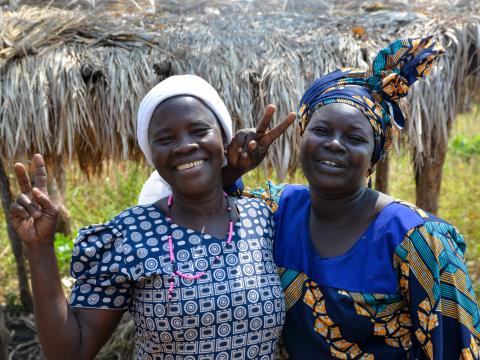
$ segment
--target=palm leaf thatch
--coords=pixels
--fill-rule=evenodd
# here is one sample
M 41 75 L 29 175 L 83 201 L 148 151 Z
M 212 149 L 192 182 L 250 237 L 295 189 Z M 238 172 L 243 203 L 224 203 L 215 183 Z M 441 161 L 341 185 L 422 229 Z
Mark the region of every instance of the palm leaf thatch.
M 226 2 L 217 1 L 203 2 L 182 2 L 183 7 L 175 7 L 173 0 L 152 12 L 153 2 L 140 2 L 125 1 L 130 8 L 127 16 L 116 3 L 101 11 L 84 7 L 71 10 L 25 6 L 0 13 L 0 150 L 2 157 L 10 159 L 40 152 L 50 157 L 79 161 L 82 168 L 95 167 L 104 159 L 140 158 L 135 141 L 135 113 L 141 98 L 156 83 L 171 74 L 195 73 L 205 78 L 219 91 L 234 119 L 234 127 L 253 127 L 267 103 L 277 104 L 279 116 L 295 109 L 298 100 L 310 82 L 326 72 L 341 66 L 365 67 L 376 51 L 397 37 L 434 34 L 446 48 L 447 53 L 428 81 L 416 84 L 405 106 L 409 115 L 408 140 L 413 149 L 416 161 L 421 162 L 433 155 L 433 141 L 446 141 L 449 127 L 454 118 L 478 92 L 480 53 L 480 17 L 475 15 L 480 7 L 473 2 L 456 2 L 455 12 L 446 1 L 420 2 L 414 6 L 401 2 L 378 9 L 374 3 L 355 9 L 352 3 L 322 3 L 310 1 Z M 298 134 L 293 127 L 273 147 L 268 160 L 281 176 L 298 164 Z

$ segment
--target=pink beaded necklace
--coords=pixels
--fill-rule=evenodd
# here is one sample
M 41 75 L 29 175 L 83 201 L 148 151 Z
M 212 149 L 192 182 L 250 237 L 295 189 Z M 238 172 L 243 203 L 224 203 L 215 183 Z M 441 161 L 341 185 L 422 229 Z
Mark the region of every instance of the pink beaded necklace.
M 193 275 L 191 274 L 186 274 L 177 269 L 178 270 L 173 270 L 171 279 L 169 284 L 168 295 L 168 299 L 171 299 L 174 288 L 174 278 L 177 276 L 184 279 L 191 280 L 196 280 L 202 277 L 205 273 L 205 271 L 200 271 Z M 228 202 L 228 198 L 226 193 L 224 191 L 224 195 L 227 203 L 227 211 L 229 215 L 229 225 L 227 241 L 227 245 L 230 245 L 232 241 L 233 231 L 233 223 L 232 219 L 231 208 Z M 172 235 L 170 233 L 168 237 L 169 255 L 170 261 L 174 267 L 175 259 L 173 241 Z M 165 219 L 172 225 L 171 214 L 171 209 L 173 202 L 173 195 L 171 194 L 168 199 L 168 217 Z M 221 258 L 217 255 L 214 260 L 218 260 Z

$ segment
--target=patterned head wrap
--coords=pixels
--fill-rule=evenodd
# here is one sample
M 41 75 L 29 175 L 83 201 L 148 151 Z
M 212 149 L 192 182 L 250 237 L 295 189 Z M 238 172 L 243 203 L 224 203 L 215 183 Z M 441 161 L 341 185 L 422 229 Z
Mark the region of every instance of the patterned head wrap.
M 377 54 L 370 68 L 366 70 L 356 69 L 340 69 L 323 76 L 314 82 L 301 98 L 300 105 L 297 112 L 297 116 L 301 121 L 300 127 L 303 134 L 313 113 L 320 107 L 330 103 L 345 103 L 359 109 L 366 116 L 373 128 L 375 145 L 371 163 L 376 164 L 391 147 L 393 136 L 393 122 L 401 129 L 406 121 L 398 105 L 398 100 L 407 95 L 410 87 L 419 78 L 427 76 L 439 55 L 444 53 L 443 48 L 430 37 L 424 38 L 408 38 L 396 40 Z

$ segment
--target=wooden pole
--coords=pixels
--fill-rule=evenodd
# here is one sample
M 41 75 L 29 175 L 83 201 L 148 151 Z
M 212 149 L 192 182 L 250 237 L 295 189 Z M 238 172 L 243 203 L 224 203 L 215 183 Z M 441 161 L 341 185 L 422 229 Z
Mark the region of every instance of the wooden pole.
M 389 158 L 388 153 L 387 153 L 384 159 L 378 163 L 375 172 L 376 173 L 375 178 L 375 189 L 383 193 L 388 194 L 389 190 Z
M 434 153 L 435 157 L 434 158 L 426 159 L 422 165 L 415 164 L 416 199 L 416 205 L 421 208 L 433 214 L 437 214 L 439 205 L 439 200 L 444 162 L 446 157 L 447 149 L 446 144 L 438 144 Z

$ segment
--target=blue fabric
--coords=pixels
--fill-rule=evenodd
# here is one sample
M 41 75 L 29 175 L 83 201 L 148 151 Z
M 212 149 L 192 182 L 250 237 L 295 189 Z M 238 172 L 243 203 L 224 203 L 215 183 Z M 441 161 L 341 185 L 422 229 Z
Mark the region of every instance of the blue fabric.
M 346 253 L 338 257 L 326 258 L 320 258 L 313 247 L 307 230 L 309 226 L 310 196 L 308 188 L 300 185 L 286 185 L 281 195 L 278 209 L 274 216 L 276 227 L 276 232 L 274 251 L 275 262 L 278 266 L 303 272 L 320 285 L 358 292 L 396 294 L 398 290 L 398 280 L 396 272 L 392 264 L 392 255 L 395 249 L 400 243 L 408 230 L 425 222 L 420 216 L 412 215 L 412 211 L 400 203 L 392 203 L 384 208 L 352 248 Z
M 405 202 L 395 202 L 384 208 L 352 249 L 342 256 L 328 259 L 320 258 L 310 244 L 308 232 L 309 189 L 303 186 L 268 184 L 267 189 L 256 189 L 244 195 L 264 198 L 275 213 L 276 239 L 274 250 L 285 295 L 287 314 L 283 334 L 285 359 L 412 359 L 421 360 L 480 359 L 480 317 L 475 295 L 464 259 L 465 243 L 461 235 L 452 225 Z
M 244 185 L 241 177 L 235 181 L 233 185 L 224 188 L 224 190 L 228 195 L 235 196 L 235 195 L 239 196 L 243 193 L 244 187 Z

